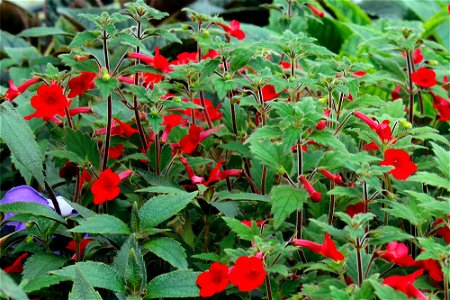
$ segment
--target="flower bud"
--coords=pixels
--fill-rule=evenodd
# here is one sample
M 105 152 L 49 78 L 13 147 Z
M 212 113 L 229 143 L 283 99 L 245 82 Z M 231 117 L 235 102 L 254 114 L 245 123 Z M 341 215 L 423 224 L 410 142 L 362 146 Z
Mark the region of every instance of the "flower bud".
M 412 124 L 406 120 L 400 120 L 399 122 L 403 127 L 407 129 L 411 129 L 412 128 Z
M 111 78 L 111 77 L 107 69 L 106 68 L 102 68 L 102 79 L 106 81 L 110 80 Z

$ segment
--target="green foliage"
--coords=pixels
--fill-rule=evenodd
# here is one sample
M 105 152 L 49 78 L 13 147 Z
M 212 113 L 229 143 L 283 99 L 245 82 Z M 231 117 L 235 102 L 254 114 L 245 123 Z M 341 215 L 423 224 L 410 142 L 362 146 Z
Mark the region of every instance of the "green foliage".
M 122 221 L 116 217 L 110 215 L 102 214 L 103 215 L 98 215 L 91 217 L 89 217 L 85 220 L 81 220 L 79 225 L 69 230 L 71 232 L 86 233 L 109 234 L 130 234 L 127 224 Z
M 183 247 L 180 243 L 173 239 L 169 238 L 162 237 L 160 238 L 155 238 L 143 244 L 143 248 L 153 253 L 164 260 L 168 262 L 173 266 L 178 269 L 187 269 L 188 265 L 186 259 L 186 255 L 185 251 Z
M 85 278 L 81 272 L 76 266 L 75 269 L 75 277 L 73 286 L 72 290 L 69 294 L 69 300 L 79 300 L 84 299 L 101 300 L 102 298 L 99 293 L 95 291 L 95 290 L 92 286 Z
M 147 292 L 145 299 L 166 298 L 176 298 L 199 297 L 199 289 L 196 283 L 195 284 L 196 279 L 200 273 L 189 270 L 179 270 L 163 274 L 158 276 L 152 279 L 148 284 L 146 288 Z
M 274 227 L 277 228 L 281 226 L 281 225 L 292 212 L 301 210 L 304 203 L 307 199 L 307 195 L 304 190 L 300 190 L 291 186 L 285 185 L 282 185 L 273 187 L 270 196 L 271 196 L 272 208 L 271 212 L 272 212 L 274 220 Z

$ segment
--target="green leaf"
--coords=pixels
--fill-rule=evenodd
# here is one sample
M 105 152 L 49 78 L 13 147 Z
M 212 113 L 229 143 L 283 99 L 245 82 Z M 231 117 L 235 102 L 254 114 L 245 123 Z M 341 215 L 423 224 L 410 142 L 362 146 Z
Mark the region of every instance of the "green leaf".
M 317 143 L 327 146 L 329 146 L 334 149 L 338 150 L 342 154 L 348 154 L 348 151 L 345 144 L 341 142 L 338 138 L 331 133 L 327 131 L 315 131 L 314 133 L 309 136 L 309 138 Z
M 51 156 L 68 160 L 78 166 L 83 166 L 85 160 L 83 159 L 77 154 L 71 151 L 63 150 L 53 150 L 46 153 Z
M 230 67 L 231 71 L 233 72 L 241 68 L 246 65 L 251 58 L 255 53 L 253 49 L 243 48 L 236 48 L 238 49 L 234 49 L 232 53 L 231 52 Z
M 378 245 L 385 244 L 389 242 L 396 241 L 408 240 L 413 238 L 414 237 L 404 232 L 399 229 L 400 228 L 389 226 L 381 226 L 374 230 L 370 231 L 370 243 L 374 245 Z
M 103 263 L 99 262 L 90 261 L 88 262 L 79 262 L 74 265 L 68 266 L 59 270 L 51 271 L 51 273 L 56 275 L 65 277 L 68 280 L 75 280 L 76 275 L 75 270 L 76 266 L 84 276 L 88 283 L 95 287 L 102 288 L 113 291 L 117 292 L 124 293 L 125 291 L 124 283 L 118 272 L 111 267 Z
M 102 297 L 100 295 L 93 287 L 85 278 L 81 272 L 78 267 L 75 266 L 75 278 L 72 290 L 69 294 L 69 300 L 83 300 L 87 299 L 94 300 L 102 300 Z
M 188 265 L 186 258 L 185 250 L 181 244 L 177 241 L 171 238 L 164 237 L 160 237 L 151 240 L 145 243 L 142 247 L 147 250 L 153 253 L 162 259 L 168 262 L 173 266 L 178 269 L 187 269 Z
M 326 0 L 325 2 L 330 9 L 335 13 L 338 19 L 344 22 L 350 22 L 356 24 L 362 25 L 366 25 L 371 23 L 371 19 L 367 15 L 359 6 L 349 0 Z
M 293 212 L 302 209 L 303 204 L 307 198 L 306 192 L 303 190 L 297 189 L 291 186 L 285 185 L 280 185 L 272 188 L 270 195 L 271 197 L 272 207 L 271 211 L 273 215 L 274 225 L 276 230 L 286 219 Z
M 406 78 L 405 77 L 405 73 L 392 57 L 387 58 L 379 55 L 372 52 L 369 57 L 369 58 L 373 64 L 381 69 L 389 72 L 396 77 L 394 78 L 398 80 L 401 82 L 405 82 Z
M 119 82 L 118 79 L 114 78 L 110 78 L 107 80 L 103 79 L 103 77 L 99 77 L 94 80 L 95 86 L 98 88 L 103 99 L 106 99 L 112 92 L 114 90 L 119 86 Z
M 156 186 L 160 186 L 177 188 L 183 191 L 185 190 L 182 187 L 175 183 L 162 176 L 157 175 L 154 173 L 149 172 L 141 169 L 137 169 L 136 171 L 148 184 Z
M 97 215 L 93 217 L 90 217 L 85 220 L 81 220 L 79 225 L 69 230 L 69 232 L 90 233 L 103 234 L 131 234 L 126 224 L 121 220 L 111 215 L 101 214 L 102 215 Z
M 146 288 L 147 292 L 145 299 L 166 298 L 176 298 L 199 297 L 199 293 L 200 291 L 196 283 L 196 280 L 200 273 L 201 272 L 194 272 L 190 270 L 179 270 L 160 275 L 152 279 L 148 284 Z
M 31 281 L 44 276 L 48 275 L 48 272 L 61 268 L 67 261 L 67 259 L 61 256 L 55 254 L 47 253 L 38 253 L 33 255 L 27 259 L 24 265 L 23 280 L 27 279 Z
M 232 193 L 227 191 L 223 191 L 219 193 L 219 198 L 222 200 L 244 201 L 252 201 L 265 202 L 269 202 L 269 197 L 266 195 L 262 195 L 251 193 Z
M 443 188 L 447 190 L 450 190 L 449 182 L 445 179 L 436 174 L 427 172 L 418 172 L 408 178 L 409 182 L 410 181 L 418 182 L 433 186 Z
M 50 208 L 46 206 L 37 203 L 31 202 L 17 202 L 13 203 L 0 205 L 0 212 L 18 213 L 29 214 L 38 216 L 42 216 L 56 221 L 61 223 L 66 224 L 66 221 L 58 214 Z
M 152 187 L 143 188 L 135 191 L 138 192 L 144 192 L 162 194 L 186 194 L 187 192 L 178 188 L 163 186 L 154 186 Z
M 0 288 L 0 296 L 7 298 L 24 300 L 28 300 L 29 298 L 28 297 L 22 289 L 16 285 L 15 281 L 5 272 L 1 269 L 0 270 L 0 283 L 1 281 Z
M 450 151 L 447 151 L 443 148 L 435 143 L 431 142 L 431 143 L 433 147 L 433 151 L 435 155 L 435 159 L 437 163 L 437 167 L 442 171 L 446 178 L 450 180 Z
M 41 290 L 41 289 L 49 287 L 57 284 L 65 280 L 63 277 L 54 275 L 49 275 L 51 276 L 44 276 L 40 277 L 30 280 L 26 279 L 22 280 L 21 284 L 20 284 L 24 291 L 24 292 L 29 293 Z
M 189 204 L 196 196 L 198 192 L 191 192 L 193 193 L 181 194 L 176 194 L 162 195 L 154 197 L 150 199 L 140 208 L 139 212 L 139 216 L 141 221 L 141 225 L 142 229 L 150 229 L 154 227 L 177 213 Z
M 380 298 L 378 299 L 383 299 L 389 300 L 387 299 L 403 300 L 407 300 L 408 298 L 405 294 L 399 291 L 397 291 L 391 287 L 387 285 L 383 285 L 373 279 L 369 279 L 372 285 L 375 290 L 375 294 Z
M 417 226 L 420 222 L 421 224 L 420 212 L 414 212 L 410 207 L 405 205 L 401 203 L 390 201 L 388 205 L 391 207 L 389 208 L 384 208 L 385 211 L 393 216 L 404 219 L 409 221 L 413 224 Z
M 271 142 L 262 142 L 258 141 L 253 144 L 251 144 L 250 149 L 254 154 L 256 158 L 263 162 L 263 164 L 277 172 L 285 170 L 283 171 L 289 172 L 291 166 L 291 162 L 289 157 L 283 153 L 283 145 L 279 144 L 275 144 Z
M 256 226 L 251 228 L 244 224 L 240 221 L 236 219 L 227 217 L 222 217 L 224 221 L 225 221 L 232 231 L 236 233 L 239 237 L 240 238 L 245 240 L 252 241 L 253 239 L 253 235 L 257 233 L 259 229 Z M 255 230 L 251 229 L 255 228 Z
M 14 156 L 36 179 L 41 186 L 44 186 L 43 163 L 44 158 L 40 149 L 32 132 L 23 118 L 17 114 L 9 103 L 4 103 L 0 108 L 0 137 L 6 144 Z
M 26 29 L 19 33 L 18 36 L 23 37 L 40 37 L 45 36 L 64 35 L 72 35 L 72 34 L 65 31 L 60 28 L 54 27 L 34 27 L 32 28 Z
M 99 167 L 100 162 L 99 153 L 96 142 L 88 135 L 80 131 L 76 131 L 72 129 L 68 128 L 65 133 L 63 140 L 65 144 L 66 149 L 61 151 L 68 151 L 73 153 L 77 155 L 84 162 L 88 162 L 92 164 L 95 168 Z

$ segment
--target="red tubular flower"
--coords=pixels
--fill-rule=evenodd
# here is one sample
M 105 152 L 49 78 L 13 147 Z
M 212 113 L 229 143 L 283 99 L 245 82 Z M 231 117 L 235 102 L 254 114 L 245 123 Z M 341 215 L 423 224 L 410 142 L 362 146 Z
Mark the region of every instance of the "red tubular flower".
M 89 239 L 82 239 L 80 242 L 80 256 L 82 257 L 88 243 L 89 243 L 93 240 Z M 67 244 L 66 249 L 77 252 L 76 251 L 76 243 L 74 239 Z M 72 260 L 77 260 L 77 258 L 76 253 L 72 256 Z
M 374 142 L 372 142 L 368 144 L 363 147 L 366 150 L 371 150 L 375 151 L 380 149 L 379 148 L 378 145 Z
M 421 52 L 420 48 L 416 48 L 413 53 L 413 62 L 414 64 L 418 64 L 422 62 L 424 58 L 424 57 Z M 402 56 L 406 57 L 406 53 L 404 52 L 403 51 Z
M 419 86 L 422 87 L 426 88 L 430 88 L 435 85 L 437 84 L 436 75 L 434 71 L 433 70 L 422 67 L 417 70 L 417 71 L 412 73 L 411 76 L 411 80 Z
M 134 78 L 131 78 L 134 76 L 129 77 L 125 76 L 119 76 L 117 79 L 121 82 L 123 82 L 129 84 L 134 84 Z
M 241 223 L 251 228 L 252 226 L 252 220 L 242 220 Z M 264 225 L 264 221 L 256 221 L 256 225 L 259 226 L 260 226 Z
M 423 260 L 415 261 L 414 264 L 415 267 L 426 270 L 428 273 L 430 278 L 438 282 L 443 281 L 443 273 L 441 267 L 437 261 L 432 259 L 426 259 L 428 260 Z
M 291 64 L 288 62 L 280 62 L 280 64 L 282 68 L 282 69 L 286 70 L 290 70 L 291 68 Z
M 187 64 L 191 62 L 196 62 L 198 61 L 197 56 L 198 53 L 196 52 L 183 52 L 177 55 L 177 59 L 169 63 L 172 65 L 182 65 Z
M 24 253 L 18 257 L 11 265 L 4 268 L 3 271 L 7 273 L 19 273 L 23 272 L 23 265 L 22 261 L 28 256 L 28 253 Z
M 372 130 L 376 132 L 378 130 L 378 126 L 379 124 L 371 118 L 364 114 L 359 111 L 355 111 L 354 114 L 354 116 L 360 119 L 366 123 Z
M 318 171 L 331 181 L 337 184 L 342 184 L 343 182 L 342 178 L 338 173 L 337 175 L 333 174 L 328 171 L 324 169 L 322 169 Z
M 359 202 L 348 206 L 345 210 L 344 212 L 352 218 L 357 214 L 360 213 L 364 213 L 364 206 L 365 208 L 364 202 Z
M 380 162 L 380 166 L 394 166 L 394 169 L 390 170 L 388 173 L 393 175 L 396 179 L 400 180 L 404 180 L 408 178 L 412 174 L 417 171 L 417 166 L 412 162 L 408 153 L 403 150 L 389 149 L 384 153 L 384 160 Z
M 335 244 L 331 239 L 329 233 L 325 233 L 325 238 L 322 244 L 315 243 L 311 241 L 300 239 L 292 239 L 292 244 L 296 246 L 303 247 L 307 248 L 314 252 L 337 261 L 341 261 L 345 258 L 342 253 L 337 250 Z
M 37 95 L 31 98 L 31 105 L 37 110 L 34 113 L 25 117 L 24 116 L 25 120 L 29 120 L 33 118 L 41 118 L 45 120 L 48 120 L 57 115 L 63 116 L 65 113 L 65 109 L 70 105 L 66 97 L 63 93 L 63 89 L 58 85 L 55 82 L 50 85 L 41 85 L 37 90 Z
M 132 171 L 128 169 L 118 174 L 119 178 L 121 181 L 129 177 L 133 174 L 133 171 Z
M 153 89 L 155 85 L 156 84 L 160 82 L 164 77 L 163 75 L 151 73 L 144 73 L 144 77 L 145 86 L 151 88 L 149 89 Z
M 186 122 L 186 121 L 182 119 L 182 116 L 174 114 L 164 116 L 162 125 L 166 126 L 161 137 L 161 141 L 164 142 L 168 141 L 167 140 L 167 138 L 173 128 L 179 125 L 187 123 Z
M 138 130 L 133 128 L 129 125 L 123 122 L 116 118 L 113 118 L 111 126 L 112 126 L 111 135 L 112 136 L 116 136 L 118 135 L 124 137 L 129 137 L 136 133 L 138 133 Z M 106 132 L 106 128 L 103 128 L 96 130 L 96 133 L 100 135 L 101 134 L 105 134 Z
M 204 178 L 196 175 L 195 174 L 192 168 L 186 159 L 182 156 L 180 156 L 180 160 L 181 162 L 184 166 L 188 174 L 188 176 L 193 184 L 200 184 L 204 182 Z
M 207 138 L 212 132 L 214 132 L 218 131 L 218 128 L 216 128 L 204 131 L 201 127 L 199 127 L 194 124 L 192 124 L 187 135 L 180 140 L 179 145 L 181 148 L 181 153 L 191 154 L 203 140 Z
M 240 28 L 240 22 L 236 21 L 237 20 L 233 20 L 230 22 L 230 26 L 220 23 L 215 23 L 219 26 L 223 28 L 226 33 L 238 39 L 238 40 L 242 40 L 245 38 L 245 34 Z
M 234 267 L 231 270 L 229 274 L 230 282 L 234 285 L 238 287 L 241 292 L 248 292 L 253 290 L 259 287 L 263 284 L 265 279 L 266 273 L 264 266 L 261 259 L 256 257 L 250 257 L 242 256 L 237 259 Z
M 324 119 L 320 121 L 316 124 L 316 129 L 320 131 L 321 130 L 323 130 L 326 126 L 326 122 L 328 121 Z M 329 116 L 331 112 L 330 109 L 325 109 L 323 114 L 325 118 Z
M 33 85 L 41 80 L 42 79 L 36 78 L 32 78 L 27 80 L 22 84 L 17 87 L 15 85 L 12 80 L 8 81 L 10 87 L 7 91 L 5 95 L 6 99 L 11 102 L 12 101 L 18 96 L 24 92 L 32 85 Z
M 389 120 L 385 120 L 380 124 L 372 119 L 366 115 L 358 111 L 354 111 L 354 116 L 362 120 L 375 132 L 376 132 L 383 141 L 389 141 L 393 139 L 392 135 L 391 134 L 391 130 L 389 124 Z
M 213 59 L 219 56 L 219 52 L 215 51 L 217 50 L 211 49 L 208 53 L 203 56 L 203 59 Z
M 324 18 L 324 13 L 323 11 L 319 11 L 317 8 L 312 5 L 308 5 L 308 7 L 313 14 L 321 18 Z
M 410 256 L 408 254 L 408 248 L 405 244 L 401 243 L 395 241 L 395 242 L 388 243 L 387 247 L 385 251 L 381 251 L 379 252 L 379 256 L 389 262 L 397 264 L 401 266 L 409 267 L 413 265 L 414 263 L 414 259 Z
M 214 107 L 212 102 L 208 99 L 204 98 L 205 106 L 211 120 L 212 121 L 220 120 L 221 119 L 223 114 L 219 111 L 221 104 L 219 103 L 216 108 Z M 206 120 L 206 116 L 204 110 L 205 109 L 193 109 L 194 110 L 194 114 L 195 118 L 203 120 Z M 190 108 L 183 110 L 182 113 L 188 116 L 192 116 L 192 109 Z M 193 103 L 198 105 L 202 105 L 201 100 L 200 98 L 193 98 Z M 188 102 L 187 98 L 183 101 Z
M 364 77 L 366 74 L 366 72 L 362 71 L 355 71 L 357 72 L 353 72 L 352 75 L 354 75 L 356 77 Z
M 117 159 L 123 154 L 124 150 L 124 146 L 121 144 L 119 144 L 113 147 L 110 147 L 109 152 L 109 158 L 113 159 Z
M 409 297 L 413 297 L 418 298 L 422 300 L 427 300 L 428 298 L 419 290 L 413 285 L 416 278 L 422 275 L 424 270 L 421 269 L 411 274 L 404 276 L 400 276 L 396 275 L 387 277 L 383 280 L 383 284 L 390 286 L 397 290 L 401 291 Z
M 450 102 L 446 100 L 442 97 L 438 96 L 433 93 L 429 93 L 433 96 L 434 103 L 432 107 L 438 110 L 439 117 L 438 121 L 445 122 L 450 120 Z
M 225 290 L 228 285 L 229 281 L 228 272 L 228 266 L 215 262 L 210 266 L 209 270 L 202 273 L 198 276 L 196 282 L 200 289 L 200 297 L 210 297 Z
M 268 101 L 272 100 L 280 95 L 280 93 L 276 93 L 275 88 L 272 84 L 266 84 L 268 85 L 264 85 L 261 90 L 262 94 L 263 101 Z
M 162 55 L 160 55 L 159 51 L 159 47 L 155 47 L 155 55 L 153 61 L 153 66 L 158 69 L 162 71 L 164 73 L 169 73 L 173 71 L 170 67 L 170 65 L 167 59 Z
M 395 89 L 391 93 L 392 101 L 393 101 L 397 99 L 401 99 L 400 93 L 401 87 L 400 85 L 397 85 Z
M 306 178 L 306 177 L 302 175 L 302 176 L 299 177 L 299 179 L 302 183 L 307 191 L 310 195 L 311 200 L 314 202 L 320 202 L 322 197 L 320 192 L 317 192 L 311 184 Z
M 85 182 L 91 182 L 92 180 L 92 178 L 88 171 L 87 172 L 84 168 L 81 173 L 80 179 L 79 188 L 81 188 Z
M 85 113 L 86 114 L 92 113 L 93 111 L 91 107 L 76 107 L 78 108 L 71 109 L 69 110 L 69 114 L 70 116 L 74 116 L 76 115 Z
M 444 238 L 445 241 L 449 244 L 450 244 L 450 224 L 448 221 L 443 227 L 439 228 L 436 232 L 436 234 Z M 440 224 L 445 222 L 443 218 L 439 218 L 433 225 L 435 227 L 439 225 Z M 447 217 L 448 220 L 450 220 L 450 213 Z
M 211 183 L 217 181 L 223 180 L 232 176 L 238 176 L 238 177 L 242 175 L 242 170 L 234 169 L 220 171 L 221 165 L 222 167 L 223 162 L 224 161 L 220 160 L 215 167 L 211 172 L 209 177 L 206 183 L 204 184 L 207 186 Z
M 94 204 L 101 204 L 109 200 L 113 200 L 120 194 L 120 190 L 119 186 L 120 180 L 119 175 L 115 173 L 110 169 L 105 169 L 101 174 L 99 178 L 95 181 L 91 187 L 91 191 L 94 196 L 94 201 L 93 199 Z
M 128 57 L 133 59 L 137 59 L 142 61 L 149 65 L 152 65 L 154 61 L 154 58 L 150 56 L 146 55 L 142 53 L 139 53 L 133 52 L 128 54 Z
M 68 95 L 69 98 L 74 98 L 72 97 L 80 96 L 86 92 L 86 91 L 94 88 L 95 87 L 94 83 L 94 79 L 98 77 L 99 76 L 95 73 L 91 72 L 81 72 L 80 76 L 71 79 L 68 84 L 70 89 L 70 93 Z

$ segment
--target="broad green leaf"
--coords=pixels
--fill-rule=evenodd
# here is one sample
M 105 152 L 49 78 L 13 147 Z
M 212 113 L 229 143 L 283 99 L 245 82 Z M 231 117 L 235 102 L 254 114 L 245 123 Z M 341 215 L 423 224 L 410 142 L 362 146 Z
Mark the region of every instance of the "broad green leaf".
M 356 24 L 362 25 L 366 25 L 371 23 L 371 19 L 367 15 L 358 5 L 349 0 L 325 0 L 327 5 L 336 15 L 339 20 L 346 22 L 350 22 Z
M 145 299 L 166 298 L 178 298 L 199 297 L 200 290 L 196 283 L 196 280 L 200 273 L 201 272 L 194 272 L 190 270 L 178 270 L 172 272 L 160 275 L 152 279 L 148 284 L 146 288 L 147 292 Z
M 154 227 L 177 213 L 187 206 L 196 196 L 198 192 L 191 192 L 193 193 L 180 194 L 176 194 L 162 195 L 151 198 L 140 208 L 139 212 L 139 216 L 141 221 L 141 225 L 142 229 L 150 229 Z
M 188 265 L 186 258 L 185 250 L 181 244 L 177 241 L 171 238 L 164 237 L 160 237 L 151 240 L 143 244 L 143 248 L 153 253 L 162 259 L 168 262 L 173 266 L 178 269 L 187 269 Z
M 163 186 L 155 186 L 151 187 L 143 188 L 135 191 L 138 192 L 145 192 L 149 193 L 166 194 L 186 194 L 187 192 L 178 188 Z
M 450 151 L 447 151 L 443 148 L 435 143 L 431 142 L 431 143 L 433 147 L 433 151 L 435 155 L 435 159 L 438 164 L 437 165 L 437 166 L 442 172 L 449 181 L 450 179 Z
M 44 186 L 43 163 L 44 158 L 33 134 L 23 118 L 17 114 L 9 103 L 4 103 L 0 108 L 0 137 L 6 144 L 14 156 L 36 179 L 41 186 Z
M 94 80 L 95 86 L 98 88 L 103 99 L 105 99 L 119 86 L 119 82 L 118 79 L 114 78 L 110 78 L 106 81 L 103 77 L 99 77 Z
M 414 212 L 410 207 L 405 205 L 401 203 L 390 201 L 388 205 L 391 207 L 382 209 L 384 210 L 389 214 L 393 216 L 401 218 L 409 221 L 413 224 L 417 226 L 421 222 L 420 217 L 420 212 Z
M 379 245 L 394 241 L 399 241 L 411 239 L 413 238 L 412 236 L 400 230 L 399 228 L 390 226 L 381 226 L 376 229 L 371 231 L 370 232 L 370 243 L 374 245 Z
M 0 205 L 0 212 L 18 213 L 29 214 L 38 216 L 42 216 L 59 222 L 65 224 L 66 222 L 62 217 L 50 208 L 46 206 L 37 203 L 29 202 L 17 202 L 13 203 Z
M 450 188 L 449 181 L 445 179 L 434 173 L 424 172 L 418 172 L 408 178 L 409 182 L 410 181 L 418 182 L 437 187 L 443 188 L 447 190 L 450 190 Z
M 60 276 L 54 275 L 47 275 L 30 280 L 26 279 L 22 280 L 21 284 L 20 285 L 26 293 L 29 293 L 38 291 L 44 288 L 46 288 L 57 284 L 61 282 L 66 280 L 65 278 Z
M 273 215 L 274 225 L 275 229 L 279 227 L 286 219 L 292 212 L 297 211 L 302 209 L 303 204 L 307 198 L 306 192 L 303 190 L 294 188 L 294 187 L 286 185 L 280 185 L 272 188 L 270 195 L 271 197 L 272 207 L 271 211 Z
M 256 158 L 260 160 L 263 164 L 277 172 L 289 172 L 291 166 L 291 162 L 288 156 L 283 153 L 283 145 L 279 144 L 275 144 L 271 142 L 267 141 L 263 142 L 259 141 L 251 144 L 250 149 L 254 154 Z
M 255 53 L 256 52 L 252 49 L 246 48 L 236 48 L 238 49 L 234 49 L 231 55 L 230 64 L 231 71 L 235 71 L 241 68 L 246 65 L 251 58 Z
M 185 190 L 179 185 L 162 176 L 157 175 L 154 173 L 149 172 L 141 169 L 137 169 L 136 172 L 149 184 L 155 186 L 164 186 L 170 187 L 177 188 L 183 191 Z
M 341 154 L 342 155 L 348 154 L 348 151 L 345 144 L 341 142 L 338 138 L 331 133 L 326 131 L 315 131 L 314 133 L 309 136 L 309 138 L 317 143 L 327 146 L 329 146 L 334 149 L 338 150 Z
M 68 298 L 70 300 L 83 300 L 87 299 L 92 300 L 102 300 L 102 297 L 100 295 L 93 287 L 85 278 L 81 272 L 78 267 L 75 266 L 75 278 L 73 286 Z
M 251 193 L 232 193 L 227 191 L 223 191 L 219 193 L 219 198 L 222 200 L 243 201 L 251 201 L 268 202 L 270 198 L 266 195 L 262 195 Z
M 71 151 L 63 150 L 55 150 L 47 152 L 47 154 L 54 157 L 61 158 L 65 159 L 77 165 L 78 166 L 83 166 L 84 162 L 84 159 L 83 159 L 77 154 Z
M 242 239 L 250 241 L 254 240 L 253 239 L 253 235 L 258 233 L 259 229 L 256 226 L 251 228 L 244 224 L 240 221 L 236 219 L 227 217 L 223 217 L 223 219 L 231 229 L 234 232 Z
M 48 272 L 61 268 L 67 261 L 67 259 L 59 255 L 48 253 L 38 253 L 33 255 L 27 259 L 24 265 L 23 280 L 31 280 L 29 281 L 35 280 L 40 277 L 48 275 Z
M 68 128 L 65 133 L 63 140 L 65 144 L 66 149 L 61 151 L 68 151 L 73 153 L 77 155 L 81 159 L 85 162 L 93 163 L 91 164 L 95 167 L 98 167 L 100 163 L 99 153 L 96 142 L 88 135 L 80 131 L 76 131 L 72 129 Z
M 118 272 L 108 265 L 100 262 L 88 261 L 90 262 L 79 262 L 74 265 L 68 266 L 59 270 L 51 271 L 51 273 L 60 276 L 64 277 L 68 280 L 75 280 L 76 275 L 75 270 L 75 266 L 78 268 L 85 278 L 88 283 L 95 287 L 102 288 L 113 291 L 117 292 L 124 293 L 125 291 L 124 283 Z
M 87 218 L 86 220 L 81 220 L 79 225 L 69 230 L 71 232 L 87 233 L 104 234 L 131 234 L 126 224 L 121 220 L 111 215 L 102 214 Z
M 19 33 L 18 36 L 23 37 L 39 37 L 46 36 L 65 35 L 72 35 L 72 34 L 65 31 L 60 28 L 54 27 L 31 27 L 33 28 L 26 29 Z
M 30 299 L 28 297 L 23 290 L 19 287 L 17 285 L 13 279 L 5 272 L 1 269 L 0 270 L 0 296 L 9 299 L 9 298 L 14 299 L 26 300 Z

